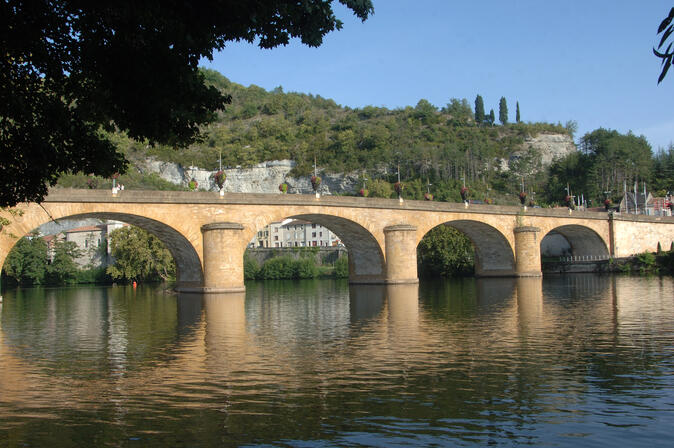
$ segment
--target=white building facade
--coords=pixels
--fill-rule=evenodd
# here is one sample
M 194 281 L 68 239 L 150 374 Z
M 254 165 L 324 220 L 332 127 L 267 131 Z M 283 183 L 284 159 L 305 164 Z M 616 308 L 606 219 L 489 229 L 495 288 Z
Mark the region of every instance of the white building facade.
M 268 248 L 299 247 L 322 247 L 341 246 L 343 245 L 337 236 L 327 228 L 315 223 L 301 220 L 284 220 L 286 221 L 272 223 L 258 232 L 256 236 L 249 245 L 249 247 Z

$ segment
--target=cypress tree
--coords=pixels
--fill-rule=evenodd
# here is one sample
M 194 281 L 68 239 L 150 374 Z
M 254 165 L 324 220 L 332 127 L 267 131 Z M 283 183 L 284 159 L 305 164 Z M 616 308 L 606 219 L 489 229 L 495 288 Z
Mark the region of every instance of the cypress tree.
M 490 109 L 490 112 L 488 120 L 491 126 L 492 125 L 493 125 L 495 121 L 495 114 L 493 109 Z
M 516 107 L 516 122 L 519 123 L 520 121 L 520 112 L 519 103 L 517 100 Z
M 475 102 L 475 119 L 476 123 L 481 124 L 483 124 L 485 120 L 485 114 L 484 105 L 482 97 L 478 94 L 476 97 Z
M 508 110 L 506 101 L 505 97 L 501 97 L 500 101 L 499 102 L 499 121 L 500 121 L 502 125 L 506 125 L 508 121 Z

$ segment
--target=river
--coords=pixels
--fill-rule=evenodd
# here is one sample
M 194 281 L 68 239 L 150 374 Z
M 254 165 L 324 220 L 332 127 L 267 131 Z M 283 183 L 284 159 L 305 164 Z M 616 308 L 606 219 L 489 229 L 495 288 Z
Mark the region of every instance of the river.
M 287 447 L 370 446 L 501 446 L 524 445 L 557 447 L 596 446 L 670 446 L 674 424 L 674 278 L 577 274 L 539 279 L 459 279 L 398 286 L 352 286 L 337 280 L 248 282 L 246 293 L 227 295 L 172 294 L 155 286 L 22 289 L 5 291 L 0 310 L 0 447 L 282 446 Z

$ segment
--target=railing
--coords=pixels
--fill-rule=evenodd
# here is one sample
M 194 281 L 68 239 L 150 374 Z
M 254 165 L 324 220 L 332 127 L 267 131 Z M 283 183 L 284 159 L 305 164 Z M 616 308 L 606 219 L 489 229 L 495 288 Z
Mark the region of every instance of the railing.
M 602 261 L 609 260 L 610 256 L 608 255 L 577 255 L 575 256 L 567 256 L 559 257 L 558 261 L 563 262 L 569 262 L 590 261 Z

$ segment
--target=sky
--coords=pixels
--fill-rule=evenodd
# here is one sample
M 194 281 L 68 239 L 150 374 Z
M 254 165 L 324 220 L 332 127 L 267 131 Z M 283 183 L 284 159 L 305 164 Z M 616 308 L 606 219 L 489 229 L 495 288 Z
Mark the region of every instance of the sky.
M 375 13 L 363 23 L 338 3 L 334 4 L 337 17 L 344 22 L 343 30 L 328 34 L 319 48 L 305 47 L 297 39 L 286 46 L 265 50 L 248 43 L 231 42 L 210 61 L 202 60 L 202 66 L 217 70 L 232 81 L 247 86 L 254 84 L 269 90 L 282 86 L 285 91 L 308 93 L 332 99 L 342 106 L 359 108 L 370 105 L 391 108 L 414 106 L 422 98 L 441 108 L 452 98 L 466 98 L 473 108 L 476 94 L 483 96 L 486 112 L 493 108 L 497 117 L 499 99 L 503 96 L 507 101 L 510 121 L 515 121 L 515 104 L 519 101 L 522 121 L 560 123 L 577 122 L 576 142 L 585 134 L 601 127 L 645 136 L 655 151 L 674 142 L 674 69 L 659 86 L 660 60 L 653 55 L 652 48 L 659 40 L 656 29 L 674 4 L 658 0 L 569 0 L 558 2 L 534 0 L 465 2 L 446 0 L 373 0 Z

